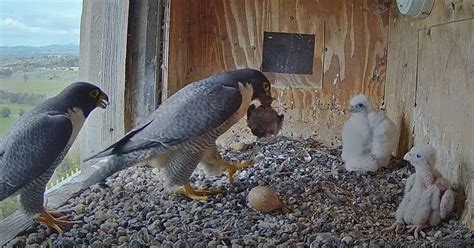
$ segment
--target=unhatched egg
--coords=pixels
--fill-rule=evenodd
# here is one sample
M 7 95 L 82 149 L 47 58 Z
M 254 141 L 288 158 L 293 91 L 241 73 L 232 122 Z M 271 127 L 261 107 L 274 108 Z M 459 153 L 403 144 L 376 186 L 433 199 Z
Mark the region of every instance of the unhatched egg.
M 248 198 L 249 205 L 253 208 L 259 211 L 264 212 L 270 212 L 278 209 L 281 207 L 281 203 L 276 194 L 272 189 L 266 186 L 257 186 L 252 189 L 249 193 Z

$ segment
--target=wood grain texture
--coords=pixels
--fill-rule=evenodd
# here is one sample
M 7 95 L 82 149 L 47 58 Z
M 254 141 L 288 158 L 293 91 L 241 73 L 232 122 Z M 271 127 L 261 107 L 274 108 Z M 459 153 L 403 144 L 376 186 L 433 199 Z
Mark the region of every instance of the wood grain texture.
M 125 77 L 125 66 L 129 1 L 127 0 L 86 0 L 83 4 L 83 12 L 81 20 L 80 51 L 80 68 L 79 79 L 92 82 L 97 84 L 108 94 L 111 105 L 105 110 L 98 110 L 90 115 L 82 131 L 83 135 L 83 140 L 81 148 L 81 157 L 84 158 L 100 150 L 114 142 L 124 134 L 124 105 Z
M 474 0 L 464 0 L 460 1 L 454 0 L 443 0 L 439 1 L 435 1 L 433 8 L 429 17 L 419 20 L 417 25 L 420 29 L 448 23 L 472 18 L 474 15 Z
M 400 138 L 396 154 L 402 157 L 411 148 L 413 141 L 412 135 L 413 133 L 413 111 L 415 104 L 416 81 L 417 65 L 417 49 L 418 29 L 414 22 L 414 20 L 408 17 L 402 17 L 395 10 L 390 13 L 390 26 L 388 50 L 388 59 L 387 80 L 385 88 L 385 102 L 387 115 L 396 123 L 400 134 Z
M 362 1 L 324 0 L 320 1 L 298 0 L 272 0 L 256 1 L 234 0 L 200 0 L 194 1 L 170 0 L 167 30 L 168 43 L 165 49 L 164 95 L 170 95 L 189 83 L 216 73 L 237 68 L 247 67 L 259 69 L 262 61 L 263 35 L 264 31 L 314 34 L 316 39 L 312 75 L 300 75 L 280 73 L 266 73 L 273 85 L 275 94 L 278 98 L 275 104 L 285 112 L 285 124 L 284 133 L 307 136 L 317 134 L 324 142 L 329 143 L 339 136 L 340 129 L 346 117 L 345 110 L 350 97 L 357 93 L 364 93 L 370 96 L 377 107 L 383 104 L 387 49 L 388 21 L 388 12 L 377 15 L 366 11 L 369 4 L 377 1 L 368 0 Z M 298 128 L 302 122 L 305 126 L 304 130 Z
M 126 78 L 125 101 L 125 130 L 127 131 L 138 124 L 142 120 L 147 117 L 154 111 L 161 99 L 161 62 L 160 64 L 162 25 L 163 1 L 151 0 L 132 0 L 130 4 L 126 65 Z

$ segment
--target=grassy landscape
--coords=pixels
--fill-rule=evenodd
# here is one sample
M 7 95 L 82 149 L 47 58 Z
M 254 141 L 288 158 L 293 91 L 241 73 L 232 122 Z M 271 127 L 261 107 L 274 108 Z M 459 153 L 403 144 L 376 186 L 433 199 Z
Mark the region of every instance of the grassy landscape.
M 27 73 L 28 79 L 26 83 L 25 82 L 23 73 L 15 73 L 11 76 L 7 78 L 0 78 L 0 89 L 2 89 L 10 92 L 43 94 L 49 97 L 53 96 L 61 90 L 67 85 L 77 78 L 77 72 L 71 71 L 49 70 L 42 71 L 38 71 L 30 73 Z
M 34 107 L 33 106 L 24 104 L 9 103 L 7 104 L 0 104 L 0 110 L 4 107 L 8 107 L 10 108 L 12 112 L 10 117 L 4 118 L 0 117 L 0 137 L 3 137 L 4 134 L 19 117 L 19 113 L 21 109 L 25 110 L 25 111 L 29 110 Z

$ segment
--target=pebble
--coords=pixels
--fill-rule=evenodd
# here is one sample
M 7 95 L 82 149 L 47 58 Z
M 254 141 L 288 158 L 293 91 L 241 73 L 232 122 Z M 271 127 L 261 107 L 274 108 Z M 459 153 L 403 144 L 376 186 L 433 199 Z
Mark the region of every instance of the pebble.
M 42 240 L 39 239 L 38 234 L 39 233 L 33 233 L 29 234 L 27 238 L 27 242 L 25 243 L 29 244 L 33 244 L 40 243 Z
M 118 238 L 118 242 L 121 243 L 123 243 L 127 241 L 128 239 L 129 238 L 125 236 L 121 236 Z
M 354 241 L 352 237 L 350 236 L 345 236 L 341 241 L 345 243 L 346 245 L 350 246 L 352 245 Z
M 102 248 L 103 246 L 102 242 L 100 241 L 94 241 L 90 246 L 90 248 Z
M 219 188 L 227 190 L 223 193 L 209 197 L 206 202 L 195 201 L 179 195 L 167 195 L 163 187 L 163 179 L 153 173 L 151 167 L 140 165 L 120 172 L 108 179 L 106 183 L 109 187 L 94 186 L 69 201 L 68 206 L 77 212 L 67 218 L 82 221 L 84 225 L 77 225 L 72 229 L 59 234 L 41 225 L 35 225 L 9 243 L 20 246 L 45 246 L 50 239 L 54 247 L 71 247 L 85 245 L 92 247 L 164 247 L 172 248 L 187 247 L 329 247 L 351 246 L 360 247 L 409 247 L 418 246 L 431 247 L 435 243 L 450 247 L 469 246 L 473 236 L 456 218 L 441 222 L 438 228 L 427 230 L 427 239 L 416 240 L 410 234 L 387 235 L 380 231 L 394 220 L 394 213 L 402 197 L 406 179 L 413 172 L 402 163 L 397 162 L 375 174 L 354 173 L 345 171 L 340 160 L 340 150 L 321 146 L 314 139 L 296 140 L 280 137 L 267 140 L 260 140 L 240 151 L 225 149 L 222 153 L 223 159 L 234 162 L 254 160 L 259 163 L 236 173 L 236 182 L 229 184 L 225 173 L 214 176 L 206 176 L 199 170 L 195 171 L 190 181 L 194 187 Z M 279 211 L 269 213 L 256 211 L 247 205 L 247 197 L 251 189 L 257 186 L 268 186 L 277 193 L 282 206 Z

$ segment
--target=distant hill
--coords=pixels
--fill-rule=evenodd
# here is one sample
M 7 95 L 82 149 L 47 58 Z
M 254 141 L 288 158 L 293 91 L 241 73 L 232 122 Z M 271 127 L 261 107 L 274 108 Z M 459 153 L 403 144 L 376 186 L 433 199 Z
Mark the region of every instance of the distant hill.
M 54 55 L 79 55 L 79 45 L 69 44 L 67 45 L 52 45 L 36 47 L 30 46 L 0 46 L 0 59 L 11 59 L 32 58 L 41 58 L 45 56 Z

